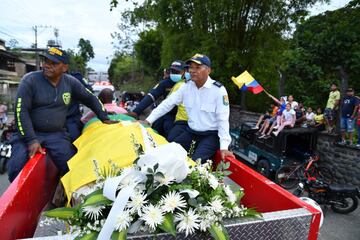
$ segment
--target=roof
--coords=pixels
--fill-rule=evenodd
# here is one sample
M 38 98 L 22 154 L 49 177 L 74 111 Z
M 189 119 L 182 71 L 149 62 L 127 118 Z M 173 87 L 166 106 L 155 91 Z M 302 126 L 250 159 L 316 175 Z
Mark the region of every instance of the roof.
M 5 50 L 0 49 L 0 55 L 10 58 L 11 58 L 17 61 L 21 62 L 21 61 L 18 55 L 15 54 L 8 51 L 3 51 Z

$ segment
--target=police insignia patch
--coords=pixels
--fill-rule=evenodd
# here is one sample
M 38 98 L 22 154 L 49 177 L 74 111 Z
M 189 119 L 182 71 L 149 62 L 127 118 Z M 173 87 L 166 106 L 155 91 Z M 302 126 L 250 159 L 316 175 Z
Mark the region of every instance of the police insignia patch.
M 223 103 L 226 107 L 227 105 L 228 107 L 229 103 L 228 95 L 223 95 Z
M 69 92 L 65 92 L 62 96 L 63 100 L 66 106 L 67 105 L 70 103 L 71 99 L 71 94 Z

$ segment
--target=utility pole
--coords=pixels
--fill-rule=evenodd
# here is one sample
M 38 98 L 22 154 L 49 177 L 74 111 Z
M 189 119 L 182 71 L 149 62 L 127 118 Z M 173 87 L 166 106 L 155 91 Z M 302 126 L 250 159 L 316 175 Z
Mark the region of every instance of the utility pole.
M 38 26 L 35 25 L 33 28 L 35 35 L 35 46 L 34 44 L 36 59 L 36 70 L 39 70 L 40 69 L 40 65 L 39 56 L 37 44 L 37 34 Z
M 34 45 L 36 57 L 36 70 L 40 70 L 40 67 L 39 52 L 37 39 L 38 33 L 38 28 L 48 28 L 52 26 L 43 26 L 41 25 L 39 26 L 36 25 L 31 28 L 34 30 L 35 36 L 35 43 Z

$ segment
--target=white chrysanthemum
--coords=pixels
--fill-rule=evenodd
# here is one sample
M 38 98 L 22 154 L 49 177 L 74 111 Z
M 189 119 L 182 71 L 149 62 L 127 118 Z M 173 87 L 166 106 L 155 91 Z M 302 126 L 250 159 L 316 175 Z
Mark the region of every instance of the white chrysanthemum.
M 144 220 L 146 225 L 150 227 L 151 230 L 155 230 L 158 225 L 162 223 L 164 218 L 163 213 L 163 212 L 160 207 L 150 204 L 150 205 L 143 207 L 142 210 L 141 219 Z
M 210 203 L 210 205 L 213 211 L 217 213 L 221 213 L 222 212 L 224 208 L 222 204 L 223 204 L 223 201 L 221 200 L 217 197 L 215 197 Z
M 133 212 L 137 212 L 140 216 L 141 209 L 148 201 L 146 199 L 147 195 L 142 193 L 135 193 L 134 195 L 130 197 L 131 199 L 127 206 Z
M 199 227 L 200 231 L 204 231 L 203 232 L 207 231 L 207 229 L 211 226 L 212 222 L 213 224 L 212 217 L 209 217 L 213 215 L 209 214 L 206 214 L 206 215 L 204 218 L 202 215 L 202 218 L 199 224 Z
M 208 174 L 208 178 L 209 184 L 211 187 L 211 188 L 216 189 L 218 187 L 219 183 L 217 178 L 212 174 Z
M 227 195 L 229 202 L 234 203 L 236 202 L 236 196 L 233 192 L 228 185 L 225 185 L 223 188 L 226 195 Z
M 102 210 L 106 207 L 104 206 L 93 206 L 89 205 L 91 206 L 86 206 L 82 208 L 82 210 L 85 214 L 85 216 L 90 218 L 94 220 L 97 220 L 102 214 Z
M 162 210 L 165 212 L 170 212 L 172 213 L 177 209 L 181 210 L 182 208 L 186 207 L 186 203 L 184 199 L 180 194 L 175 192 L 175 191 L 170 192 L 162 197 L 162 202 L 161 200 L 162 206 Z
M 195 210 L 191 209 L 188 209 L 190 210 L 186 213 L 180 213 L 176 214 L 175 219 L 176 222 L 180 222 L 177 225 L 177 230 L 181 232 L 185 232 L 185 235 L 188 236 L 189 234 L 193 234 L 195 230 L 199 229 L 200 216 L 197 214 L 196 214 Z
M 133 219 L 130 214 L 130 211 L 126 210 L 128 211 L 123 211 L 119 214 L 118 215 L 116 219 L 115 229 L 119 231 L 120 233 L 123 230 L 128 228 L 130 224 Z

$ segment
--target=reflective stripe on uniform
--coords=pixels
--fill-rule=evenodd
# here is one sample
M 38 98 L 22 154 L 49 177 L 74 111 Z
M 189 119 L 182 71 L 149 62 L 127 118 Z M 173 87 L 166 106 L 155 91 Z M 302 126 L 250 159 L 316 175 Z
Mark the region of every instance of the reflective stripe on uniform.
M 20 117 L 21 109 L 21 107 L 22 99 L 20 98 L 17 99 L 16 111 L 17 121 L 18 129 L 21 135 L 24 136 L 25 134 L 23 130 L 23 129 Z

